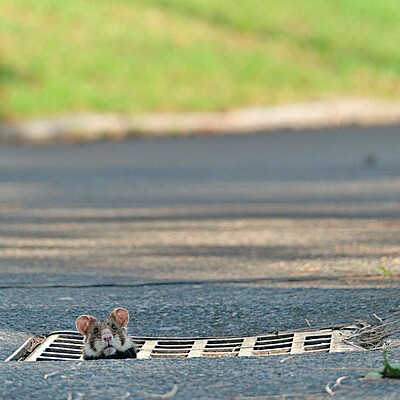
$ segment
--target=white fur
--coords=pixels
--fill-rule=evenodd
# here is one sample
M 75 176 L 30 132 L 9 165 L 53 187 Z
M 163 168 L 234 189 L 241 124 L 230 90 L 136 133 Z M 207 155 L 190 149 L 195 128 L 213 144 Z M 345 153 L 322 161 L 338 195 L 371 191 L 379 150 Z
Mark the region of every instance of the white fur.
M 119 338 L 114 338 L 118 340 L 119 344 L 119 350 L 123 352 L 127 351 L 129 348 L 133 347 L 133 345 L 130 338 L 128 337 L 127 336 L 124 345 L 125 346 L 121 346 L 121 342 L 120 342 Z
M 110 342 L 110 345 L 114 347 L 105 349 L 107 342 L 102 339 L 97 340 L 93 343 L 96 350 L 97 351 L 93 351 L 89 343 L 87 341 L 84 345 L 84 354 L 90 357 L 97 357 L 102 354 L 107 356 L 111 356 L 116 353 L 117 350 L 123 352 L 127 351 L 129 348 L 133 347 L 130 337 L 127 337 L 123 346 L 121 344 L 119 337 L 112 334 L 113 338 Z M 103 334 L 107 332 L 103 332 Z
M 84 354 L 90 357 L 97 357 L 98 355 L 98 353 L 94 352 L 91 347 L 89 343 L 87 341 L 84 345 Z

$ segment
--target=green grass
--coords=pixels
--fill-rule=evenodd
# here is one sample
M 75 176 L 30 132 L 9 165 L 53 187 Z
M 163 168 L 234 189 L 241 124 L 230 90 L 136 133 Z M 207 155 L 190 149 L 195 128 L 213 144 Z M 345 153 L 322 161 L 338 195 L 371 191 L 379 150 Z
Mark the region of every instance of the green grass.
M 267 105 L 346 96 L 381 97 L 395 97 L 400 95 L 400 2 L 396 0 L 216 0 L 34 0 L 0 0 L 0 63 L 1 115 L 6 118 L 23 118 L 80 111 L 147 112 L 174 111 L 223 110 L 246 106 Z

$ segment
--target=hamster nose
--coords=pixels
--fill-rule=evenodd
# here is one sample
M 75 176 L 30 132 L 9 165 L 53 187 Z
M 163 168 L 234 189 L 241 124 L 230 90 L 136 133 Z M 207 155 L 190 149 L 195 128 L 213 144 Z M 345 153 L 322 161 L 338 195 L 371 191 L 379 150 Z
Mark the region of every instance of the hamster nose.
M 110 342 L 112 339 L 112 335 L 109 333 L 107 333 L 103 335 L 103 340 L 106 342 Z

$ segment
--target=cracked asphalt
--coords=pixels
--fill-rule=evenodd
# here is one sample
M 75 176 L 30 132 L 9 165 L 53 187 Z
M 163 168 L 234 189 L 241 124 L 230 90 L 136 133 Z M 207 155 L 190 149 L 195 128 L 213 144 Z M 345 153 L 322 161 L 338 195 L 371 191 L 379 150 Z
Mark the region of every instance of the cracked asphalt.
M 74 319 L 83 312 L 102 316 L 118 305 L 131 311 L 130 333 L 137 335 L 156 336 L 228 336 L 255 335 L 273 331 L 367 320 L 391 314 L 399 309 L 398 281 L 400 265 L 400 138 L 398 126 L 372 129 L 350 128 L 338 130 L 269 133 L 246 136 L 193 137 L 37 147 L 0 147 L 0 359 L 6 359 L 29 335 L 74 328 Z M 362 381 L 365 372 L 383 362 L 380 352 L 356 352 L 344 354 L 310 354 L 289 358 L 281 356 L 219 359 L 105 361 L 94 362 L 0 363 L 0 399 L 159 398 L 330 398 L 325 386 L 346 375 L 342 386 L 335 387 L 335 398 L 397 398 L 399 381 Z M 394 348 L 390 353 L 393 360 L 400 360 L 400 351 Z

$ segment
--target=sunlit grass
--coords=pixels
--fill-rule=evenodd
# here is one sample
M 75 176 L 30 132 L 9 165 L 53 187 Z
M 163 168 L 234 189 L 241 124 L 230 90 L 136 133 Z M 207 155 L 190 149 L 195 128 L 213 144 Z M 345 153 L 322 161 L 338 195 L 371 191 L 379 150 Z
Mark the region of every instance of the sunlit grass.
M 17 118 L 88 110 L 131 112 L 206 110 L 222 110 L 245 106 L 277 104 L 322 98 L 346 96 L 397 97 L 400 93 L 400 48 L 398 44 L 400 4 L 397 0 L 284 0 L 279 2 L 262 0 L 130 0 L 71 0 L 64 2 L 53 0 L 0 0 L 0 82 L 2 93 L 1 115 Z

